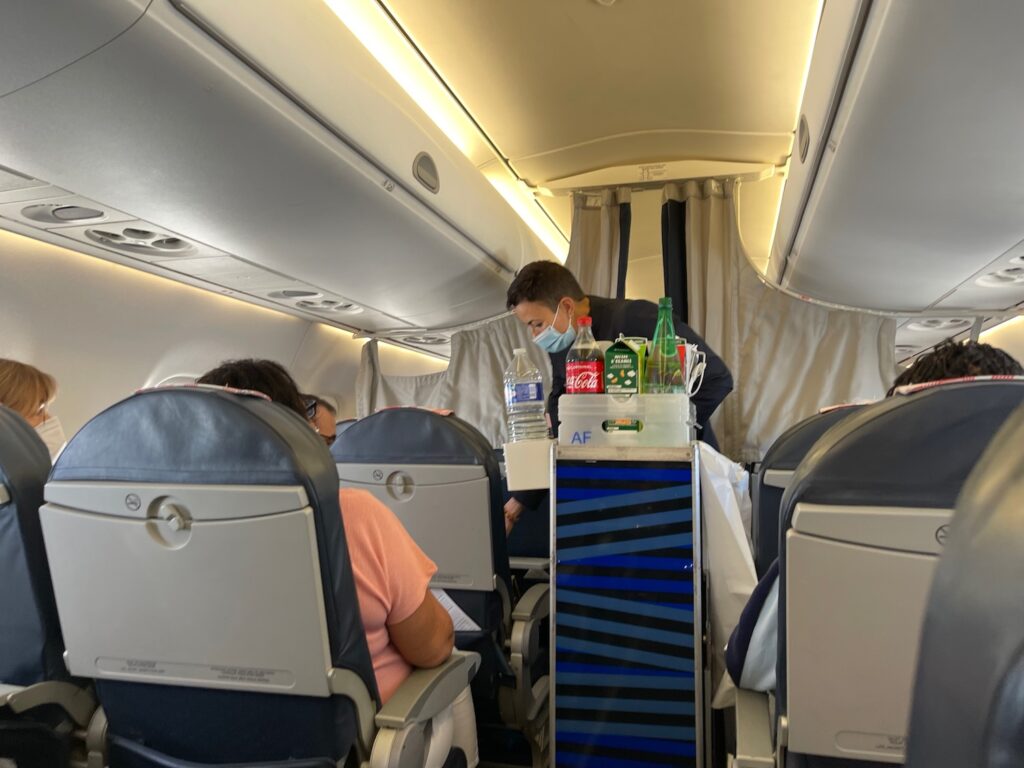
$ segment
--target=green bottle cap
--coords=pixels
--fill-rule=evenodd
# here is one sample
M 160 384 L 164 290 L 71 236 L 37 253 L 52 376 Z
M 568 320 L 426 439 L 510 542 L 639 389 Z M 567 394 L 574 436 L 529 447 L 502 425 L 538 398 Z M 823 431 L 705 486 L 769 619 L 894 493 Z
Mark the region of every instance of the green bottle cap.
M 659 300 L 659 308 L 665 308 L 672 309 L 672 297 L 661 297 Z

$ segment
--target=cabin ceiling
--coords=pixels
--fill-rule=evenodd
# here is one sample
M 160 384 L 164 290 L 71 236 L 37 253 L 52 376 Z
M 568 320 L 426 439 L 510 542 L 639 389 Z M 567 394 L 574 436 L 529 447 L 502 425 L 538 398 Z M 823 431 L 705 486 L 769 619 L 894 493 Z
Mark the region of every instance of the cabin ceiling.
M 608 166 L 681 159 L 718 159 L 783 164 L 789 155 L 818 6 L 817 0 L 788 0 L 782 5 L 775 2 L 676 0 L 669 2 L 622 0 L 608 7 L 592 0 L 521 0 L 499 3 L 465 0 L 383 0 L 391 12 L 516 171 L 531 186 Z
M 805 213 L 804 230 L 788 257 L 783 284 L 801 293 L 842 304 L 889 311 L 963 308 L 1000 313 L 1024 301 L 1024 145 L 1019 128 L 1024 122 L 1021 76 L 1024 61 L 1019 34 L 1024 22 L 1024 3 L 1000 0 L 980 6 L 972 3 L 936 3 L 931 0 L 903 0 L 874 4 L 825 155 L 818 178 L 825 177 L 812 212 Z M 912 332 L 898 342 L 911 345 Z M 970 326 L 970 312 L 958 325 Z
M 790 153 L 813 35 L 819 12 L 819 0 L 715 0 L 619 0 L 608 6 L 593 0 L 518 0 L 514 2 L 480 2 L 476 0 L 381 0 L 518 175 L 533 186 L 605 167 L 689 159 L 724 160 L 784 164 Z M 565 199 L 543 201 L 560 226 L 568 232 L 570 207 Z

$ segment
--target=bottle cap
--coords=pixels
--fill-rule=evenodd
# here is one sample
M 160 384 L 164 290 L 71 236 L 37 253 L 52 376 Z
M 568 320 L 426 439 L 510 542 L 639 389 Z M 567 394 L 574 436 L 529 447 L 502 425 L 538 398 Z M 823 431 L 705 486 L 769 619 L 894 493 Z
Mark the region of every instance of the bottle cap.
M 526 352 L 525 348 L 514 348 L 513 352 L 516 354 L 520 353 L 524 353 Z
M 589 316 L 585 316 L 578 319 L 578 324 L 582 326 L 592 326 L 592 318 Z
M 659 308 L 672 308 L 672 297 L 661 297 L 659 300 Z

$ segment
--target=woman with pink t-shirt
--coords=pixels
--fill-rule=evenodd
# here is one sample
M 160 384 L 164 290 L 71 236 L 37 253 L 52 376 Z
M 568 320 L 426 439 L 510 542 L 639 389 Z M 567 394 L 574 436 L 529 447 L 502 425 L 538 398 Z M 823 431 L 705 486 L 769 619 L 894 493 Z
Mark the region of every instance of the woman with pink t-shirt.
M 453 649 L 454 633 L 451 618 L 428 588 L 437 567 L 414 542 L 392 511 L 366 491 L 342 488 L 339 493 L 340 506 L 364 630 L 382 703 L 386 703 L 415 667 L 436 667 L 449 658 Z M 306 407 L 293 379 L 281 365 L 269 360 L 230 360 L 200 377 L 196 383 L 223 386 L 260 392 L 306 418 Z M 433 721 L 431 747 L 425 764 L 430 768 L 443 764 L 449 745 L 463 749 L 469 768 L 478 765 L 474 712 L 468 687 L 455 701 L 450 711 L 441 713 Z

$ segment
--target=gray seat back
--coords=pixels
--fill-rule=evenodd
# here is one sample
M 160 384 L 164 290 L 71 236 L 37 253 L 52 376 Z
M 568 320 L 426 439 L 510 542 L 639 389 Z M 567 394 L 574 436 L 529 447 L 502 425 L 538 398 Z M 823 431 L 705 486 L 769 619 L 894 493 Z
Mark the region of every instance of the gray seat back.
M 413 538 L 439 568 L 430 586 L 437 588 L 488 593 L 496 590 L 496 577 L 508 583 L 508 558 L 505 543 L 499 466 L 491 447 L 477 430 L 457 417 L 414 408 L 386 409 L 358 421 L 338 437 L 332 448 L 341 486 L 366 489 L 391 507 Z
M 176 760 L 215 763 L 255 763 L 292 757 L 342 759 L 354 748 L 361 723 L 351 696 L 338 694 L 338 679 L 351 680 L 352 695 L 376 698 L 376 685 L 360 614 L 340 512 L 335 467 L 322 441 L 297 414 L 260 396 L 199 388 L 147 390 L 116 404 L 93 419 L 71 440 L 55 465 L 40 514 L 71 672 L 95 679 L 114 744 L 140 744 Z
M 896 763 L 903 759 L 919 633 L 930 583 L 958 494 L 981 454 L 1012 411 L 1024 401 L 1024 381 L 965 381 L 903 394 L 863 408 L 845 419 L 819 439 L 798 468 L 782 502 L 783 545 L 780 556 L 778 710 L 787 722 L 789 743 L 792 753 Z
M 907 768 L 1014 768 L 1024 765 L 1024 514 L 1024 407 L 1018 409 L 978 463 L 958 502 L 956 516 L 934 578 L 923 631 L 914 694 L 907 760 Z

